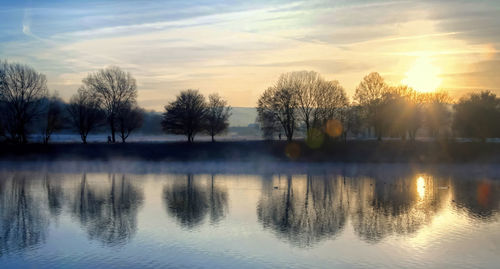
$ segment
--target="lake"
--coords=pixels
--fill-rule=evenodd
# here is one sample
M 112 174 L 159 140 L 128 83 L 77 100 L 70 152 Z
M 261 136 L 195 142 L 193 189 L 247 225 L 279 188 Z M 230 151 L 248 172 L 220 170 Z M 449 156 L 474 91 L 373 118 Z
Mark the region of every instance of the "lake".
M 130 161 L 120 162 L 58 162 L 45 163 L 0 163 L 0 268 L 291 268 L 498 268 L 500 261 L 500 166 L 447 165 L 433 166 L 415 166 L 395 164 L 350 165 L 332 164 L 272 163 L 173 163 Z

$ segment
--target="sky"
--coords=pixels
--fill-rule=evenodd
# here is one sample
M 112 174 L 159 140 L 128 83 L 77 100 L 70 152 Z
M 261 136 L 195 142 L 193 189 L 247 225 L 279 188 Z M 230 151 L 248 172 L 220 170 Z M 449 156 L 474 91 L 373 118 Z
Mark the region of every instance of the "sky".
M 183 89 L 199 89 L 202 94 L 218 93 L 226 98 L 232 107 L 254 107 L 260 94 L 277 80 L 281 73 L 304 70 L 315 70 L 329 80 L 338 80 L 351 98 L 362 77 L 371 72 L 379 72 L 389 84 L 407 84 L 420 91 L 447 90 L 455 98 L 472 91 L 490 90 L 500 95 L 500 0 L 486 1 L 331 1 L 323 0 L 291 1 L 272 0 L 254 1 L 65 1 L 0 1 L 0 59 L 28 64 L 47 76 L 49 90 L 56 91 L 66 101 L 80 87 L 82 79 L 90 72 L 114 65 L 132 73 L 137 81 L 139 106 L 159 111 Z

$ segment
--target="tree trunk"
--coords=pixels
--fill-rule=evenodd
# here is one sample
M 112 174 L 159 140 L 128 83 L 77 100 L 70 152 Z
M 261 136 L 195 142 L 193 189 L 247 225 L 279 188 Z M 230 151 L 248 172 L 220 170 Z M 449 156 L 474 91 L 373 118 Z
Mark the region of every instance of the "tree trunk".
M 214 135 L 214 134 L 211 135 L 212 141 L 213 142 L 215 142 Z
M 28 140 L 27 142 L 27 137 L 25 132 L 23 130 L 22 137 L 22 144 L 27 144 Z
M 120 128 L 120 137 L 122 141 L 122 143 L 125 143 L 125 139 L 126 140 L 128 136 L 126 136 L 126 132 L 125 132 L 124 128 Z
M 48 144 L 49 141 L 51 136 L 51 132 L 47 130 L 45 131 L 44 140 L 44 144 Z
M 112 117 L 110 120 L 111 135 L 112 137 L 112 142 L 114 143 L 116 142 L 115 135 L 116 132 L 115 127 L 114 120 Z

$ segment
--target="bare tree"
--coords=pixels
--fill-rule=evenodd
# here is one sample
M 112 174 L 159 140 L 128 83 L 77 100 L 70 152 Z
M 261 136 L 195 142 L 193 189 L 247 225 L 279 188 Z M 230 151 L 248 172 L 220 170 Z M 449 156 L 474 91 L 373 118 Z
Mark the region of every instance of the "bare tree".
M 62 129 L 64 126 L 63 101 L 58 97 L 57 93 L 44 100 L 43 105 L 44 106 L 42 115 L 41 120 L 41 126 L 43 138 L 43 143 L 47 144 L 49 141 L 53 132 Z
M 280 123 L 288 138 L 292 135 L 297 121 L 302 121 L 307 134 L 313 133 L 317 134 L 322 131 L 328 121 L 338 117 L 337 113 L 340 108 L 347 106 L 348 102 L 347 97 L 344 90 L 337 81 L 327 81 L 314 71 L 301 71 L 282 74 L 275 85 L 266 91 L 259 100 L 258 119 L 266 134 L 275 130 L 276 122 Z M 314 132 L 310 129 L 314 127 Z
M 127 139 L 131 132 L 141 127 L 143 123 L 144 115 L 144 110 L 136 106 L 126 105 L 121 108 L 118 113 L 117 118 L 118 130 L 123 143 L 125 143 L 126 139 Z
M 277 133 L 281 134 L 282 128 L 281 124 L 275 119 L 274 114 L 270 111 L 265 110 L 260 113 L 259 112 L 257 117 L 256 122 L 259 122 L 260 128 L 262 132 L 262 136 L 266 139 L 268 140 L 272 140 L 275 136 Z M 281 137 L 278 138 L 281 139 Z
M 4 139 L 7 138 L 6 130 L 6 120 L 4 116 L 0 115 L 0 137 Z M 0 101 L 0 110 L 3 114 L 3 111 L 6 111 L 5 105 L 6 106 L 4 102 Z
M 206 131 L 211 137 L 213 142 L 215 143 L 214 136 L 223 132 L 227 130 L 229 123 L 228 121 L 231 114 L 231 107 L 227 105 L 227 101 L 223 99 L 217 94 L 213 94 L 209 96 L 208 105 L 207 103 Z
M 282 87 L 283 85 L 278 85 L 268 88 L 261 96 L 258 101 L 258 106 L 257 110 L 258 114 L 258 120 L 261 126 L 275 126 L 279 124 L 283 129 L 288 141 L 292 141 L 297 124 L 297 109 L 298 105 L 297 96 L 297 90 L 289 87 Z
M 87 138 L 88 134 L 103 124 L 104 112 L 100 109 L 100 105 L 97 99 L 88 91 L 83 88 L 79 88 L 78 93 L 72 97 L 68 106 L 67 107 L 69 116 L 69 120 L 72 127 L 76 129 L 79 133 L 84 144 L 88 143 L 87 142 Z
M 338 116 L 339 120 L 341 124 L 341 128 L 340 132 L 344 141 L 347 142 L 348 133 L 357 134 L 359 133 L 361 128 L 360 107 L 355 105 L 348 105 L 339 109 Z
M 117 115 L 122 107 L 128 105 L 135 105 L 137 96 L 137 91 L 136 82 L 130 73 L 122 70 L 118 67 L 113 66 L 90 74 L 83 80 L 83 88 L 86 90 L 91 92 L 98 100 L 106 114 L 106 116 L 111 132 L 112 141 L 116 143 L 115 136 L 117 125 Z
M 294 72 L 286 73 L 280 76 L 276 85 L 277 88 L 285 88 L 292 89 L 296 95 L 297 109 L 296 109 L 298 118 L 305 124 L 306 133 L 312 127 L 313 115 L 318 106 L 317 102 L 318 92 L 318 86 L 324 81 L 319 74 L 313 71 L 298 71 Z
M 2 113 L 7 110 L 6 103 L 3 99 L 2 89 L 2 85 L 5 81 L 6 78 L 4 64 L 5 63 L 0 60 L 0 110 Z M 4 116 L 0 114 L 0 137 L 5 137 L 6 135 L 6 120 Z
M 356 89 L 354 99 L 364 110 L 364 116 L 368 121 L 369 125 L 375 129 L 375 133 L 378 140 L 381 140 L 382 136 L 383 122 L 383 118 L 381 114 L 381 104 L 383 96 L 386 92 L 387 86 L 382 77 L 378 73 L 374 72 L 366 76 L 365 76 Z
M 321 129 L 325 127 L 327 121 L 334 119 L 338 119 L 340 111 L 344 108 L 349 104 L 347 96 L 343 87 L 339 83 L 338 81 L 326 81 L 322 79 L 317 82 L 316 89 L 314 93 L 313 125 L 317 128 Z
M 189 143 L 193 142 L 196 134 L 204 130 L 207 112 L 204 96 L 196 90 L 190 89 L 183 91 L 177 96 L 176 100 L 165 106 L 165 110 L 162 121 L 162 127 L 165 132 L 173 134 L 186 135 Z
M 292 89 L 296 92 L 297 108 L 297 113 L 298 117 L 304 124 L 307 133 L 311 127 L 320 128 L 324 125 L 326 121 L 334 117 L 337 109 L 347 104 L 347 98 L 344 90 L 338 81 L 327 81 L 316 72 L 312 71 L 300 71 L 298 72 L 292 72 L 281 75 L 277 83 L 277 88 L 288 88 Z
M 26 143 L 30 125 L 33 121 L 41 113 L 41 101 L 47 94 L 46 78 L 44 74 L 39 73 L 29 66 L 16 63 L 0 62 L 0 102 L 3 109 L 1 117 L 4 125 L 3 127 L 13 141 L 20 143 Z

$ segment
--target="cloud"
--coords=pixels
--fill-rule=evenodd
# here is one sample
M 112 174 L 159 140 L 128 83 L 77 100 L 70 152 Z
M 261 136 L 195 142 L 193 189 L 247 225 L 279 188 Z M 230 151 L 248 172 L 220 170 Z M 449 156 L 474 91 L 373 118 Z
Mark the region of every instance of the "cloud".
M 50 88 L 57 89 L 65 99 L 74 93 L 87 73 L 111 65 L 117 65 L 133 73 L 139 83 L 139 102 L 148 108 L 161 109 L 159 103 L 174 97 L 182 88 L 199 88 L 203 93 L 218 92 L 227 97 L 233 106 L 253 106 L 262 91 L 276 80 L 280 73 L 296 70 L 316 70 L 329 79 L 338 79 L 350 95 L 363 76 L 372 71 L 379 71 L 390 83 L 398 83 L 421 55 L 428 57 L 442 70 L 443 86 L 448 88 L 473 87 L 491 88 L 497 61 L 500 35 L 498 31 L 498 3 L 491 0 L 474 5 L 465 1 L 334 1 L 320 0 L 291 2 L 290 1 L 193 1 L 144 2 L 129 1 L 125 4 L 113 2 L 85 2 L 63 1 L 56 4 L 34 2 L 28 6 L 11 4 L 7 8 L 8 24 L 0 25 L 0 57 L 28 63 L 47 75 Z
M 25 35 L 29 36 L 33 35 L 31 34 L 30 23 L 31 25 L 30 10 L 28 9 L 27 8 L 24 12 L 24 16 L 22 24 L 22 31 Z

